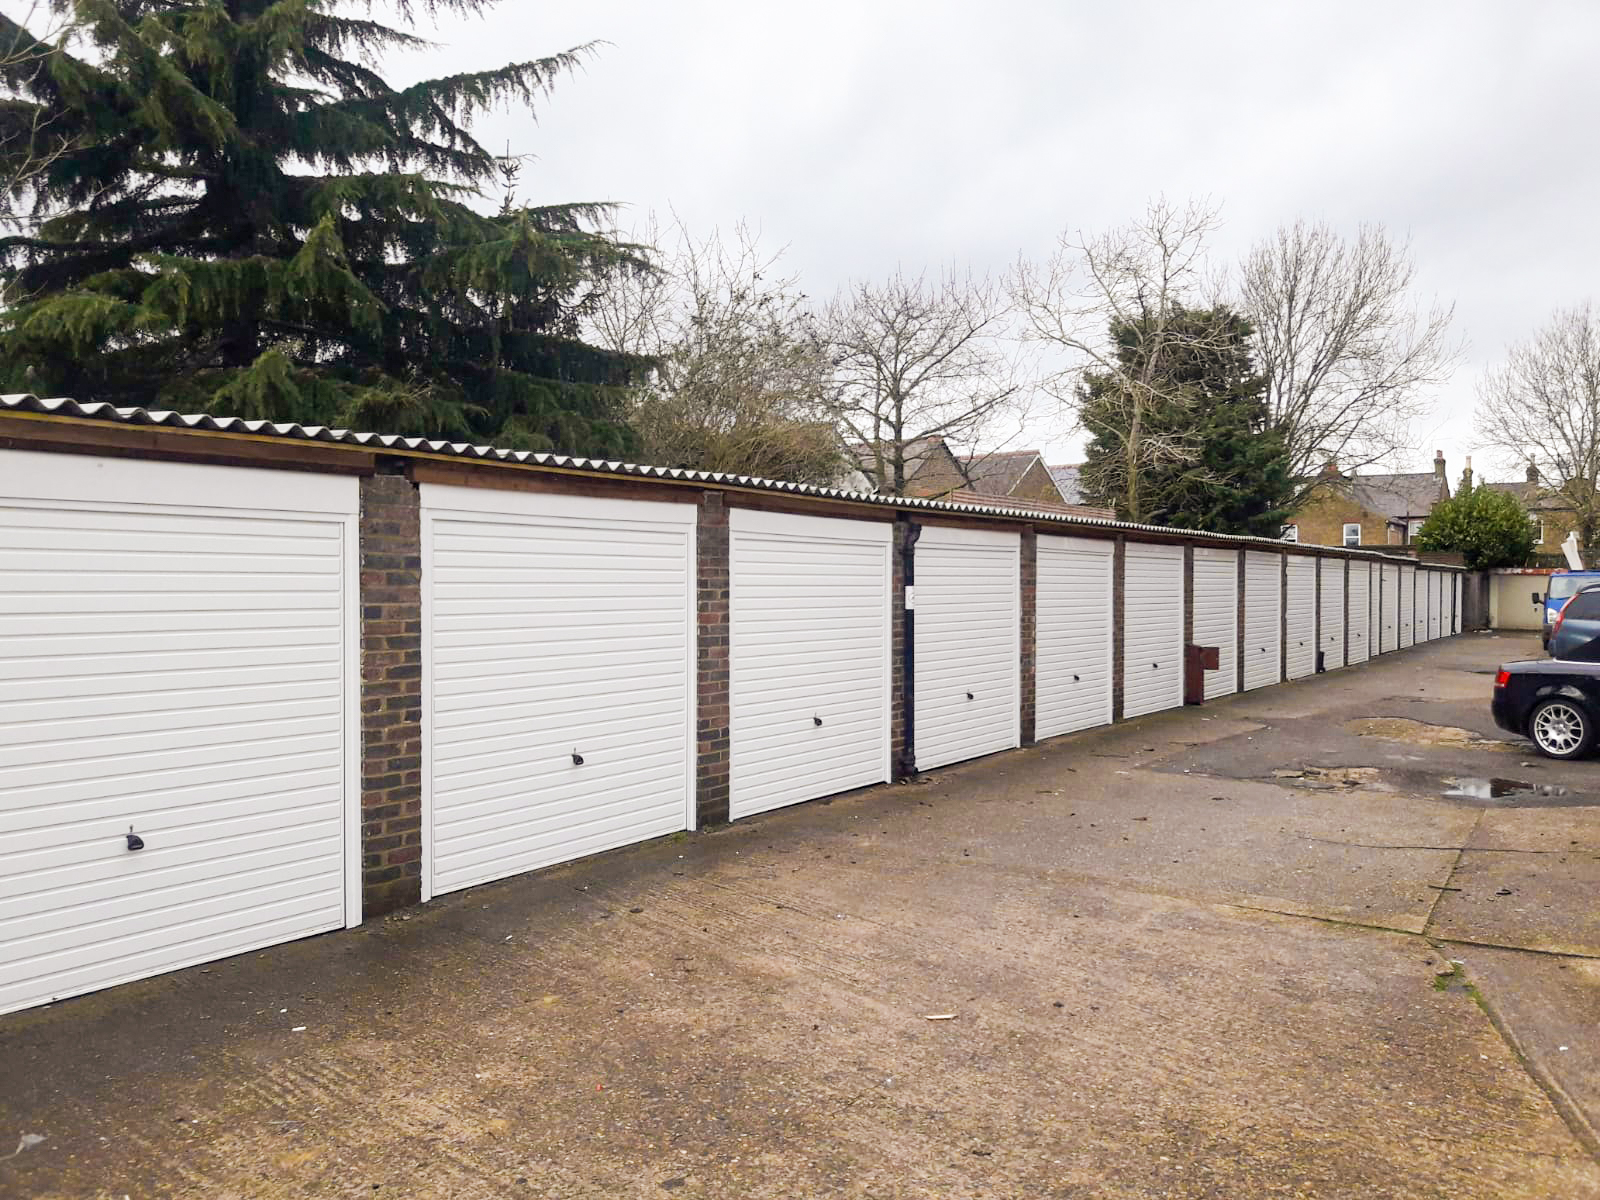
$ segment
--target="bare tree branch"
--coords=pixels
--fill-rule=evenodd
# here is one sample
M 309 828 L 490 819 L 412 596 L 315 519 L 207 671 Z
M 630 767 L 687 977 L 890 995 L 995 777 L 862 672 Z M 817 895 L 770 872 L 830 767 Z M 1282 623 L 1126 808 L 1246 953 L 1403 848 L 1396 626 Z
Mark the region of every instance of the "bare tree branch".
M 1412 296 L 1416 272 L 1407 244 L 1394 242 L 1381 225 L 1362 225 L 1352 243 L 1325 224 L 1299 220 L 1254 246 L 1241 265 L 1240 307 L 1254 325 L 1256 358 L 1268 384 L 1269 422 L 1284 435 L 1295 477 L 1305 481 L 1299 501 L 1315 487 L 1321 467 L 1333 460 L 1345 471 L 1392 461 L 1412 448 L 1411 425 L 1426 410 L 1426 391 L 1447 380 L 1460 355 L 1448 335 L 1453 306 L 1418 309 Z
M 1580 540 L 1585 547 L 1595 546 L 1600 529 L 1600 329 L 1590 302 L 1558 313 L 1527 342 L 1511 347 L 1504 365 L 1488 373 L 1479 385 L 1476 419 L 1481 440 L 1511 460 L 1532 463 L 1546 481 L 1547 491 L 1573 509 Z
M 1006 351 L 1005 324 L 1010 311 L 1002 292 L 991 280 L 947 271 L 934 278 L 896 273 L 884 282 L 857 282 L 841 290 L 827 306 L 823 335 L 832 359 L 838 419 L 855 443 L 861 467 L 876 491 L 904 496 L 923 442 L 936 436 L 967 450 L 1014 435 L 1026 411 L 1026 393 L 1016 366 Z

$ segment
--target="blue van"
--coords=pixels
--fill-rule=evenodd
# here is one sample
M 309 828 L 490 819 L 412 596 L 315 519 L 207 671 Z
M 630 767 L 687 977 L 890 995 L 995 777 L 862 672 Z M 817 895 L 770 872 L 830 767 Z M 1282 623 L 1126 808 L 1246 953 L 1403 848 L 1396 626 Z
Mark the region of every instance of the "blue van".
M 1555 571 L 1549 576 L 1548 589 L 1542 596 L 1534 592 L 1534 603 L 1542 605 L 1542 641 L 1544 648 L 1548 650 L 1553 627 L 1556 619 L 1566 602 L 1582 588 L 1595 584 L 1600 584 L 1600 570 L 1567 571 Z

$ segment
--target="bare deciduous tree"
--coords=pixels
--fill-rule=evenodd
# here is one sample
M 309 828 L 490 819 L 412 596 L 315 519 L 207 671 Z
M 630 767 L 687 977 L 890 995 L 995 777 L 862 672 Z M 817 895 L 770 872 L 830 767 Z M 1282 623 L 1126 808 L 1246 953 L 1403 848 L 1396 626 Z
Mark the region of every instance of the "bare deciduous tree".
M 816 483 L 835 482 L 844 461 L 829 402 L 829 362 L 796 276 L 779 274 L 780 252 L 763 251 L 754 232 L 741 223 L 728 243 L 717 232 L 698 240 L 678 221 L 664 234 L 652 221 L 640 239 L 656 247 L 658 271 L 620 275 L 594 299 L 588 316 L 596 343 L 653 361 L 649 380 L 636 397 L 630 417 L 647 462 Z
M 1600 531 L 1600 326 L 1589 302 L 1558 313 L 1528 341 L 1512 347 L 1504 365 L 1487 373 L 1480 382 L 1477 421 L 1479 438 L 1511 461 L 1528 461 L 1538 468 L 1549 492 L 1572 508 L 1581 545 L 1592 548 Z
M 1459 355 L 1447 332 L 1454 308 L 1437 306 L 1421 311 L 1412 296 L 1416 271 L 1406 244 L 1393 242 L 1381 225 L 1362 225 L 1351 242 L 1327 225 L 1300 220 L 1254 246 L 1242 264 L 1239 305 L 1255 327 L 1254 343 L 1259 366 L 1268 383 L 1269 422 L 1284 436 L 1295 476 L 1303 481 L 1300 501 L 1315 487 L 1319 470 L 1331 460 L 1346 470 L 1387 462 L 1411 447 L 1411 424 L 1426 411 L 1426 389 L 1446 381 Z
M 4 198 L 0 202 L 0 227 L 27 223 L 32 205 L 33 185 L 59 158 L 81 143 L 81 138 L 63 125 L 63 113 L 27 97 L 27 85 L 50 70 L 51 61 L 79 28 L 72 5 L 47 6 L 44 0 L 33 0 L 19 22 L 0 13 L 0 186 L 4 186 Z M 37 34 L 30 31 L 40 21 L 46 22 Z
M 853 450 L 872 487 L 885 494 L 904 495 L 922 442 L 936 436 L 967 450 L 984 443 L 990 450 L 1017 432 L 1025 410 L 1025 391 L 1007 349 L 1005 324 L 1010 311 L 1001 289 L 988 279 L 945 272 L 936 277 L 907 275 L 898 270 L 884 282 L 854 282 L 832 298 L 825 317 L 825 338 L 832 357 L 838 417 L 854 444 Z
M 1061 366 L 1047 377 L 1046 387 L 1061 403 L 1072 406 L 1087 433 L 1114 433 L 1122 453 L 1098 460 L 1083 476 L 1086 493 L 1115 501 L 1122 515 L 1136 521 L 1144 518 L 1139 479 L 1153 467 L 1196 461 L 1199 448 L 1168 419 L 1161 433 L 1150 432 L 1149 417 L 1158 406 L 1169 412 L 1189 404 L 1188 393 L 1170 388 L 1163 367 L 1181 350 L 1201 351 L 1213 336 L 1220 349 L 1226 334 L 1203 323 L 1174 319 L 1180 312 L 1213 306 L 1214 287 L 1205 279 L 1205 241 L 1218 224 L 1217 208 L 1199 199 L 1178 206 L 1163 199 L 1153 200 L 1140 220 L 1099 235 L 1063 232 L 1051 257 L 1042 266 L 1021 259 L 1010 274 L 1008 286 L 1024 318 L 1024 337 L 1060 357 Z M 1079 404 L 1078 389 L 1087 370 L 1106 383 L 1092 418 Z

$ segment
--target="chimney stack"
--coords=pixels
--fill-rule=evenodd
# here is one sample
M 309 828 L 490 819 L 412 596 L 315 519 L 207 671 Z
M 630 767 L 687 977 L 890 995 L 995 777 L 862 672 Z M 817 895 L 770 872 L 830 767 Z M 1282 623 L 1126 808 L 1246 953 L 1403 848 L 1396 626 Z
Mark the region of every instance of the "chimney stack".
M 1446 461 L 1444 456 L 1442 450 L 1436 450 L 1436 456 L 1434 462 L 1434 473 L 1440 479 L 1444 479 L 1446 475 Z
M 1322 470 L 1322 475 L 1326 477 L 1336 477 L 1340 474 L 1336 460 L 1330 459 L 1326 463 Z
M 1531 461 L 1528 462 L 1526 474 L 1526 481 L 1530 484 L 1538 484 L 1540 481 L 1540 475 L 1537 466 Z
M 1471 489 L 1473 485 L 1473 479 L 1472 460 L 1470 455 L 1465 458 L 1465 465 L 1461 487 L 1461 491 L 1466 491 Z

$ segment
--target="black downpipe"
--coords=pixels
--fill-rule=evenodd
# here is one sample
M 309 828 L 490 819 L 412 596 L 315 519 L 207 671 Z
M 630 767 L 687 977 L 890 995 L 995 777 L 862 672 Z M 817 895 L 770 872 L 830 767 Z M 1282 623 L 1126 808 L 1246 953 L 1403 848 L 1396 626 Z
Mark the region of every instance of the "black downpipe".
M 902 692 L 903 732 L 897 774 L 898 779 L 916 776 L 915 735 L 915 690 L 914 686 L 915 630 L 914 592 L 913 603 L 904 606 L 902 635 Z M 899 539 L 902 558 L 902 577 L 904 586 L 909 592 L 915 584 L 915 545 L 923 528 L 905 517 L 897 517 L 897 524 L 901 526 Z

